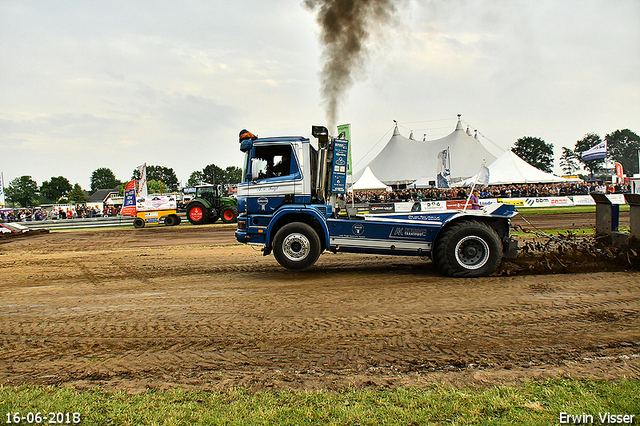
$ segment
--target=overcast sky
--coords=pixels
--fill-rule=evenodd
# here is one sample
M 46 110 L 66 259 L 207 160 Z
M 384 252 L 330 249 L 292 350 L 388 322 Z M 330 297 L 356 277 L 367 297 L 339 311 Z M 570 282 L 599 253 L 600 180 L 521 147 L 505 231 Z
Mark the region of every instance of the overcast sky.
M 0 0 L 0 171 L 4 172 L 5 187 L 13 178 L 28 174 L 39 183 L 61 175 L 88 190 L 92 171 L 104 166 L 111 169 L 119 180 L 130 180 L 133 169 L 143 163 L 171 167 L 185 184 L 191 173 L 213 163 L 223 168 L 232 165 L 241 167 L 242 158 L 236 137 L 243 127 L 261 136 L 294 135 L 310 136 L 311 124 L 326 124 L 319 74 L 324 60 L 314 13 L 295 0 L 185 1 L 72 1 Z M 589 131 L 603 136 L 618 129 L 640 130 L 640 0 L 459 0 L 407 0 L 399 3 L 394 23 L 375 32 L 370 41 L 367 62 L 344 97 L 338 115 L 339 123 L 352 123 L 354 169 L 359 170 L 383 148 L 397 119 L 405 137 L 412 129 L 418 138 L 437 139 L 453 131 L 458 113 L 465 123 L 505 149 L 522 136 L 535 136 L 555 145 L 556 164 L 563 146 L 571 147 Z

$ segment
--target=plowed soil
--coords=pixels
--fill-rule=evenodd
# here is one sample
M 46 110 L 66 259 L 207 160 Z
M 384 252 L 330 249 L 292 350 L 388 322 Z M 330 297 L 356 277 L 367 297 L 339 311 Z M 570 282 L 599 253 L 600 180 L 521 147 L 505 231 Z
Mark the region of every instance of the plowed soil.
M 325 253 L 310 271 L 294 273 L 283 270 L 271 256 L 263 257 L 258 250 L 234 242 L 234 225 L 157 227 L 58 232 L 13 240 L 0 245 L 0 384 L 65 384 L 81 388 L 96 386 L 133 392 L 173 386 L 218 390 L 241 385 L 254 390 L 275 389 L 305 390 L 374 387 L 420 386 L 435 382 L 456 385 L 512 384 L 535 378 L 564 376 L 605 378 L 640 377 L 640 272 L 628 271 L 457 279 L 442 277 L 431 262 L 425 259 Z M 569 220 L 576 227 L 593 226 L 593 215 L 531 216 L 539 228 L 558 228 L 558 222 Z

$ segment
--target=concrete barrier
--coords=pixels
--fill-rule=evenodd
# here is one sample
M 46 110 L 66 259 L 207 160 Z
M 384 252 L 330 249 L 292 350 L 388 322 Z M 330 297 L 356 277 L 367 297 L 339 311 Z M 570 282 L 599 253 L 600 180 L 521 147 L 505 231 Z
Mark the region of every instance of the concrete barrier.
M 87 218 L 35 221 L 15 222 L 20 225 L 32 229 L 47 229 L 51 230 L 60 229 L 86 228 L 95 227 L 120 226 L 133 226 L 133 217 L 125 216 L 118 216 L 114 217 L 105 217 Z

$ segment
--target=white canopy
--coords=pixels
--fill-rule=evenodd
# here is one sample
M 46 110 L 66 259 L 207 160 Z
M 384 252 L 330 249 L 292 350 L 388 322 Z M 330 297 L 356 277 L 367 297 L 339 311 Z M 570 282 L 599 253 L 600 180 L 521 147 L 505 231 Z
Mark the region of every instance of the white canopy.
M 393 135 L 384 148 L 368 165 L 378 178 L 387 184 L 404 183 L 412 182 L 420 178 L 436 176 L 438 172 L 438 154 L 444 150 L 449 150 L 450 168 L 450 175 L 453 181 L 467 178 L 478 171 L 483 162 L 492 163 L 502 152 L 501 148 L 490 146 L 493 153 L 481 143 L 477 136 L 472 136 L 469 130 L 465 131 L 459 119 L 454 131 L 443 138 L 427 141 L 419 141 L 402 136 L 396 126 Z M 360 171 L 353 176 L 357 179 L 364 172 Z
M 489 185 L 513 184 L 522 183 L 551 183 L 568 182 L 572 179 L 563 178 L 550 173 L 547 173 L 531 165 L 519 157 L 510 150 L 507 150 L 492 163 L 488 166 L 489 172 Z M 478 175 L 477 174 L 467 179 L 454 185 L 456 186 L 471 186 L 475 182 Z
M 377 191 L 386 190 L 390 188 L 382 182 L 376 177 L 368 166 L 367 166 L 361 177 L 353 184 L 352 189 L 354 191 Z

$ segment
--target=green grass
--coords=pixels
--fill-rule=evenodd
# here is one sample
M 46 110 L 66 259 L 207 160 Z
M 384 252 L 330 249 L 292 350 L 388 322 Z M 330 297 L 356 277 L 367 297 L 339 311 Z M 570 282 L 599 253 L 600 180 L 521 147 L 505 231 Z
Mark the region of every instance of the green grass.
M 491 425 L 514 424 L 541 425 L 558 424 L 561 411 L 572 414 L 590 413 L 598 423 L 598 413 L 634 414 L 636 424 L 640 415 L 640 380 L 623 380 L 616 382 L 592 380 L 556 379 L 542 382 L 530 382 L 520 387 L 467 388 L 458 389 L 437 385 L 424 389 L 402 388 L 395 390 L 348 390 L 340 393 L 320 392 L 293 393 L 288 391 L 252 393 L 239 389 L 224 392 L 190 391 L 178 388 L 165 391 L 153 390 L 137 395 L 129 395 L 123 392 L 110 393 L 101 390 L 79 391 L 70 388 L 25 386 L 0 388 L 0 422 L 6 425 L 7 413 L 19 412 L 24 415 L 29 412 L 79 412 L 84 425 L 387 425 L 466 424 Z
M 528 207 L 516 206 L 516 210 L 521 213 L 529 215 L 532 214 L 547 214 L 570 213 L 594 213 L 595 215 L 596 207 L 594 206 L 575 206 L 553 207 Z M 620 205 L 619 210 L 622 211 L 629 211 L 630 207 L 629 205 Z

